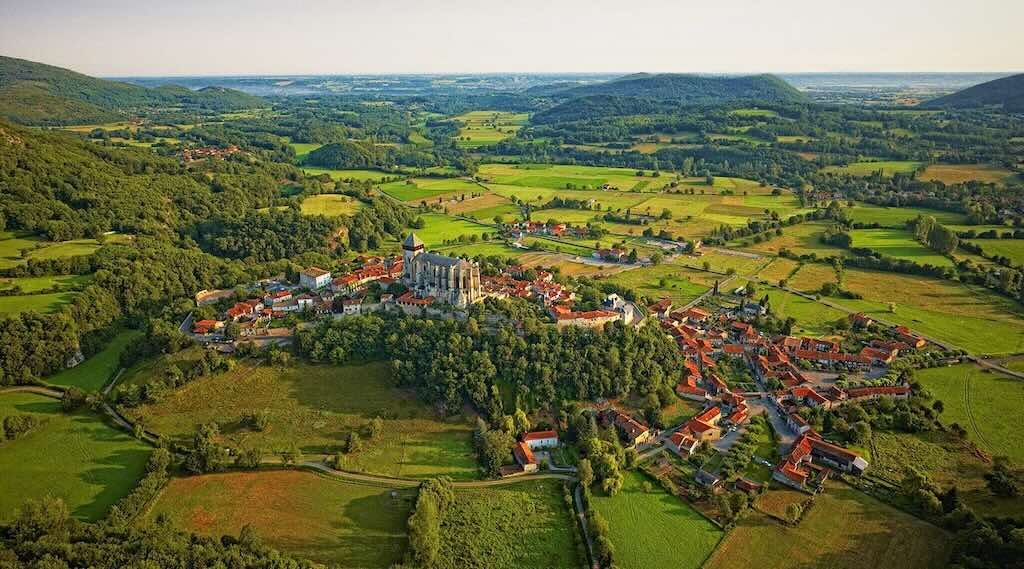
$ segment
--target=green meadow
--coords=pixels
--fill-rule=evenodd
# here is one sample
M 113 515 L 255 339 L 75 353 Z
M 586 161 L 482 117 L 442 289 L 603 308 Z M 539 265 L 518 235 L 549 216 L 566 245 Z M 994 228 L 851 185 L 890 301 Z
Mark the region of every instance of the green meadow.
M 481 187 L 469 181 L 457 178 L 410 178 L 405 180 L 388 183 L 381 186 L 381 190 L 400 201 L 417 202 L 424 200 L 431 201 L 435 198 L 448 194 L 470 194 L 484 191 Z
M 62 498 L 75 518 L 92 521 L 103 518 L 111 506 L 130 492 L 143 473 L 150 451 L 148 447 L 127 434 L 115 429 L 90 412 L 63 414 L 60 401 L 29 393 L 1 393 L 0 398 L 0 416 L 36 415 L 45 421 L 42 425 L 12 441 L 0 442 L 0 470 L 3 480 L 3 490 L 0 494 L 0 521 L 10 520 L 16 510 L 24 500 L 49 495 Z
M 878 161 L 876 162 L 857 162 L 842 166 L 830 166 L 823 169 L 825 173 L 842 174 L 864 177 L 873 175 L 876 172 L 881 171 L 883 176 L 891 176 L 897 173 L 909 174 L 920 168 L 923 164 L 922 162 L 910 161 Z
M 850 231 L 854 247 L 871 249 L 887 257 L 911 261 L 923 265 L 930 265 L 942 267 L 953 267 L 953 261 L 918 242 L 908 230 L 896 229 L 857 229 Z
M 984 253 L 990 256 L 1001 256 L 1010 259 L 1011 263 L 1018 266 L 1024 265 L 1024 240 L 1012 239 L 972 239 L 970 242 L 981 247 Z
M 905 207 L 893 208 L 878 206 L 870 204 L 859 204 L 854 207 L 846 210 L 852 221 L 866 224 L 877 223 L 884 227 L 905 227 L 907 221 L 914 219 L 919 215 L 934 217 L 938 222 L 944 225 L 960 225 L 968 223 L 965 215 L 959 213 L 921 208 Z
M 395 178 L 400 177 L 400 175 L 372 169 L 355 169 L 351 170 L 329 169 L 310 167 L 303 167 L 302 171 L 308 175 L 315 176 L 326 174 L 333 180 L 373 181 L 378 182 L 382 181 L 387 178 Z
M 321 215 L 331 217 L 342 215 L 349 215 L 354 213 L 363 206 L 362 202 L 352 197 L 340 194 L 321 194 L 305 198 L 301 204 L 301 210 L 303 214 L 312 215 Z
M 453 240 L 463 235 L 468 237 L 474 235 L 480 236 L 486 233 L 491 234 L 497 232 L 494 228 L 462 219 L 438 213 L 426 213 L 419 216 L 425 223 L 425 227 L 411 230 L 429 247 L 440 247 L 447 241 Z
M 99 391 L 115 374 L 120 367 L 120 356 L 130 343 L 139 340 L 142 336 L 141 332 L 134 330 L 127 330 L 119 333 L 100 351 L 78 365 L 60 372 L 46 379 L 47 383 L 63 386 L 76 386 L 88 391 Z

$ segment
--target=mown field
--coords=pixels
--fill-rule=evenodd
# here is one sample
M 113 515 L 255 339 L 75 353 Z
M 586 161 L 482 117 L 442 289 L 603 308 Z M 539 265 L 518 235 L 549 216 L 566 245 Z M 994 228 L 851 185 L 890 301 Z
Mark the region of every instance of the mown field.
M 940 223 L 944 225 L 961 225 L 967 223 L 967 218 L 961 213 L 951 212 L 921 208 L 905 207 L 894 208 L 884 207 L 868 204 L 859 204 L 854 207 L 845 210 L 853 222 L 866 224 L 877 223 L 884 227 L 896 227 L 903 228 L 908 220 L 914 219 L 919 215 L 934 217 Z
M 958 423 L 968 431 L 971 441 L 992 454 L 1008 456 L 1016 462 L 1024 464 L 1024 448 L 1021 444 L 1018 414 L 1024 398 L 1024 381 L 990 372 L 972 364 L 962 364 L 954 366 L 923 369 L 915 372 L 915 377 L 946 405 L 940 419 L 946 424 Z
M 1016 266 L 1024 265 L 1024 240 L 1014 239 L 972 239 L 970 242 L 981 247 L 986 254 L 992 256 L 1002 256 L 1008 258 Z
M 562 482 L 553 480 L 522 481 L 508 486 L 473 489 L 457 489 L 454 504 L 444 513 L 441 530 L 441 546 L 438 569 L 514 569 L 524 567 L 537 567 L 575 569 L 586 561 L 578 555 L 576 532 L 571 507 L 565 503 Z
M 923 180 L 938 181 L 948 185 L 972 181 L 976 181 L 1001 185 L 1020 179 L 1014 173 L 1002 167 L 990 164 L 931 164 L 918 177 Z
M 655 266 L 633 269 L 617 273 L 609 277 L 605 281 L 628 287 L 654 300 L 666 297 L 671 298 L 674 304 L 683 305 L 695 299 L 708 290 L 707 286 L 693 282 L 692 277 L 695 271 L 672 264 L 663 264 Z
M 24 294 L 31 294 L 41 290 L 48 289 L 59 286 L 62 287 L 74 287 L 83 286 L 89 283 L 93 279 L 92 275 L 56 275 L 54 276 L 28 277 L 18 277 L 14 278 L 0 277 L 0 290 L 13 288 L 17 285 Z
M 349 215 L 354 213 L 363 206 L 362 202 L 352 197 L 339 194 L 321 194 L 306 198 L 302 201 L 301 208 L 302 213 L 309 215 L 322 215 L 332 217 L 342 215 Z
M 883 176 L 891 176 L 897 173 L 909 174 L 915 171 L 922 166 L 922 162 L 908 161 L 878 161 L 874 162 L 857 162 L 842 166 L 829 166 L 823 169 L 823 173 L 842 174 L 857 176 L 871 176 L 876 172 L 881 171 Z
M 830 329 L 828 325 L 846 317 L 845 313 L 819 303 L 782 290 L 774 289 L 769 289 L 757 293 L 754 297 L 759 298 L 765 294 L 769 296 L 770 308 L 775 315 L 783 319 L 791 317 L 795 318 L 797 322 L 793 329 L 793 335 L 822 336 Z
M 475 235 L 479 237 L 485 233 L 492 234 L 497 232 L 496 228 L 437 213 L 427 213 L 420 216 L 426 225 L 422 228 L 411 230 L 429 247 L 439 247 L 446 241 L 455 239 L 464 235 L 468 237 Z M 493 223 L 485 220 L 484 223 Z
M 794 289 L 807 292 L 814 292 L 819 290 L 823 284 L 830 283 L 835 283 L 837 280 L 837 275 L 832 265 L 821 263 L 804 263 L 788 280 L 788 286 Z
M 399 175 L 378 170 L 366 169 L 347 170 L 318 168 L 314 167 L 302 167 L 303 172 L 309 175 L 318 176 L 326 173 L 332 180 L 345 180 L 364 181 L 368 180 L 375 181 L 381 181 L 386 178 L 395 178 Z
M 179 441 L 187 441 L 202 424 L 215 423 L 219 425 L 224 445 L 240 448 L 257 448 L 271 454 L 296 445 L 307 454 L 327 454 L 339 451 L 350 432 L 356 432 L 366 440 L 368 422 L 379 415 L 384 421 L 383 433 L 375 440 L 365 442 L 363 451 L 348 455 L 345 469 L 390 475 L 422 478 L 445 475 L 460 479 L 473 479 L 478 474 L 471 442 L 471 417 L 442 420 L 413 393 L 399 389 L 393 384 L 387 364 L 381 363 L 348 367 L 297 364 L 289 367 L 270 367 L 243 360 L 233 371 L 199 379 L 171 393 L 159 402 L 127 411 L 151 430 Z M 267 412 L 269 425 L 262 433 L 242 425 L 242 417 L 255 412 Z M 135 374 L 126 378 L 137 383 L 144 379 Z M 150 367 L 151 373 L 159 373 L 159 367 Z
M 88 412 L 64 414 L 57 400 L 30 393 L 2 393 L 0 397 L 0 417 L 19 415 L 36 415 L 46 422 L 32 431 L 12 441 L 0 442 L 0 470 L 3 490 L 0 494 L 0 522 L 10 520 L 17 508 L 27 499 L 50 495 L 62 498 L 75 518 L 91 521 L 103 518 L 111 506 L 130 492 L 142 475 L 150 452 L 149 448 L 130 436 L 107 425 L 97 416 Z
M 177 527 L 203 535 L 218 537 L 225 535 L 237 536 L 244 526 L 250 525 L 265 543 L 288 553 L 340 567 L 353 568 L 386 568 L 401 561 L 408 546 L 406 522 L 415 498 L 415 490 L 400 489 L 393 498 L 390 488 L 339 480 L 301 470 L 271 470 L 266 471 L 213 474 L 173 479 L 148 512 L 150 520 L 160 515 L 167 516 Z
M 77 366 L 67 369 L 47 378 L 46 382 L 56 385 L 67 386 L 76 386 L 88 391 L 99 391 L 114 375 L 120 367 L 120 356 L 129 344 L 141 338 L 143 333 L 135 330 L 126 330 L 118 334 L 109 342 L 105 348 Z
M 322 144 L 316 143 L 289 143 L 289 145 L 295 152 L 296 161 L 301 164 L 308 154 L 322 146 Z
M 722 532 L 714 525 L 686 503 L 664 491 L 659 484 L 640 472 L 627 472 L 622 490 L 614 497 L 594 495 L 592 505 L 608 521 L 610 537 L 615 551 L 615 564 L 624 569 L 695 569 L 701 567 L 715 549 L 722 537 Z M 646 479 L 652 482 L 653 490 L 649 494 L 643 491 L 642 484 Z
M 100 243 L 94 239 L 80 239 L 61 242 L 46 242 L 33 235 L 8 231 L 0 231 L 0 268 L 6 268 L 22 264 L 28 259 L 50 259 L 92 254 L 100 247 Z
M 77 293 L 73 292 L 11 296 L 0 296 L 0 315 L 15 314 L 31 310 L 44 313 L 52 312 L 63 306 L 71 303 Z
M 870 249 L 888 257 L 907 260 L 923 265 L 931 265 L 941 267 L 953 267 L 952 260 L 934 251 L 917 241 L 910 231 L 901 229 L 859 229 L 850 231 L 854 247 Z
M 902 512 L 845 485 L 835 484 L 818 497 L 817 501 L 796 528 L 789 528 L 768 517 L 756 514 L 748 515 L 725 538 L 705 565 L 705 569 L 732 569 L 743 567 L 770 569 L 825 567 L 832 569 L 861 569 L 865 567 L 890 567 L 904 569 L 937 569 L 945 567 L 953 543 L 945 531 Z

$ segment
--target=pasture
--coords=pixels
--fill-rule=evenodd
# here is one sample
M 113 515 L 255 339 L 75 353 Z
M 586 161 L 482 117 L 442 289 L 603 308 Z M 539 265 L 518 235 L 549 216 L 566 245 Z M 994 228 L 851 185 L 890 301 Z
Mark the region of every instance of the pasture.
M 441 546 L 438 569 L 513 569 L 523 567 L 535 567 L 576 569 L 585 561 L 577 553 L 577 530 L 573 520 L 574 513 L 563 497 L 563 483 L 555 480 L 522 481 L 512 485 L 489 488 L 457 489 L 454 502 L 444 513 L 441 528 Z
M 786 249 L 798 255 L 806 255 L 813 254 L 820 258 L 835 256 L 843 257 L 847 254 L 846 250 L 822 242 L 821 237 L 830 224 L 826 222 L 807 222 L 782 228 L 783 236 L 772 235 L 760 243 L 752 243 L 751 238 L 743 239 L 739 243 L 747 250 L 772 254 L 778 254 L 781 250 Z
M 17 507 L 27 498 L 40 498 L 49 494 L 63 499 L 73 516 L 82 520 L 93 521 L 103 518 L 111 506 L 130 492 L 141 477 L 150 452 L 148 447 L 130 436 L 107 425 L 98 416 L 88 412 L 64 414 L 59 401 L 31 393 L 0 393 L 0 417 L 16 415 L 35 415 L 45 420 L 44 424 L 14 440 L 0 443 L 0 470 L 3 474 L 3 490 L 0 494 L 0 522 L 10 520 Z
M 695 271 L 672 264 L 662 264 L 656 266 L 626 270 L 609 277 L 604 281 L 631 288 L 654 301 L 666 297 L 672 298 L 674 304 L 680 305 L 690 302 L 708 290 L 707 286 L 695 283 L 689 278 Z
M 670 177 L 653 178 L 649 176 L 636 176 L 636 169 L 547 164 L 482 164 L 479 170 L 479 176 L 487 182 L 491 182 L 496 184 L 549 189 L 553 190 L 568 189 L 593 190 L 601 189 L 605 185 L 614 190 L 629 191 L 641 182 L 667 184 Z
M 859 204 L 854 207 L 845 210 L 853 222 L 866 224 L 877 223 L 884 227 L 904 228 L 908 220 L 914 219 L 919 215 L 934 217 L 940 223 L 944 225 L 959 225 L 968 223 L 965 215 L 959 213 L 921 208 L 906 207 L 894 208 L 878 206 L 870 204 Z
M 55 311 L 61 307 L 72 302 L 77 293 L 73 292 L 60 292 L 56 293 L 9 296 L 0 296 L 0 315 L 15 314 L 32 310 L 41 313 L 47 313 Z
M 196 380 L 166 396 L 159 402 L 128 410 L 129 414 L 143 423 L 149 429 L 180 442 L 188 440 L 200 425 L 218 422 L 224 444 L 237 448 L 258 448 L 268 453 L 279 452 L 296 443 L 305 454 L 332 454 L 340 450 L 349 433 L 354 431 L 366 440 L 369 420 L 380 416 L 384 421 L 383 433 L 375 440 L 366 442 L 363 450 L 346 456 L 345 469 L 397 476 L 424 478 L 446 475 L 458 479 L 473 479 L 478 474 L 471 442 L 471 417 L 440 418 L 413 393 L 395 387 L 387 364 L 381 363 L 347 367 L 298 364 L 288 367 L 271 367 L 244 361 L 232 371 Z M 243 425 L 242 417 L 255 412 L 267 412 L 269 424 L 265 430 L 258 431 Z
M 835 270 L 832 265 L 819 263 L 804 263 L 795 274 L 788 279 L 788 286 L 794 289 L 807 292 L 814 292 L 819 290 L 823 284 L 837 282 L 837 276 Z
M 1024 464 L 1024 447 L 1020 445 L 1019 422 L 1018 417 L 1020 402 L 1024 400 L 1024 384 L 1021 380 L 985 370 L 972 364 L 961 364 L 956 366 L 931 368 L 915 371 L 915 378 L 927 387 L 945 406 L 940 418 L 946 424 L 958 423 L 968 431 L 970 440 L 986 451 L 996 455 L 1006 455 L 1019 464 Z
M 301 210 L 303 214 L 310 215 L 321 215 L 331 217 L 354 214 L 359 209 L 363 206 L 362 202 L 352 197 L 340 194 L 321 194 L 319 195 L 311 196 L 304 199 L 301 204 Z
M 125 330 L 116 335 L 103 349 L 75 367 L 64 370 L 46 379 L 47 383 L 63 386 L 76 386 L 86 391 L 99 391 L 114 375 L 120 367 L 120 356 L 129 344 L 141 338 L 143 334 L 136 330 Z
M 783 319 L 790 317 L 796 318 L 797 323 L 793 329 L 793 335 L 824 336 L 830 331 L 830 324 L 846 317 L 845 313 L 822 304 L 782 290 L 770 289 L 763 293 L 759 292 L 754 296 L 759 299 L 764 293 L 768 295 L 771 309 L 776 316 Z
M 848 164 L 844 166 L 829 166 L 821 170 L 825 173 L 866 177 L 871 176 L 880 171 L 883 176 L 892 176 L 897 173 L 906 174 L 912 173 L 920 168 L 924 164 L 922 162 L 912 161 L 866 161 Z
M 456 144 L 464 148 L 474 148 L 496 144 L 507 138 L 514 137 L 516 132 L 528 121 L 528 114 L 483 110 L 481 111 L 471 111 L 455 117 L 453 119 L 463 124 L 455 138 Z
M 788 279 L 800 266 L 799 262 L 785 258 L 777 257 L 757 273 L 756 278 L 773 284 L 777 284 L 782 280 Z
M 415 498 L 415 490 L 400 489 L 394 498 L 387 487 L 344 481 L 302 470 L 273 470 L 269 471 L 223 473 L 172 479 L 147 513 L 150 519 L 165 514 L 178 528 L 216 538 L 225 535 L 237 536 L 244 526 L 249 525 L 264 542 L 285 552 L 321 563 L 336 564 L 343 567 L 384 569 L 401 561 L 408 546 L 406 522 Z
M 481 187 L 470 181 L 457 178 L 410 178 L 410 179 L 387 183 L 381 186 L 381 190 L 396 199 L 409 202 L 432 201 L 436 198 L 449 194 L 466 195 L 483 191 Z
M 664 491 L 658 483 L 638 471 L 626 472 L 623 488 L 617 495 L 609 497 L 594 493 L 591 506 L 608 521 L 610 538 L 614 548 L 616 565 L 625 569 L 699 569 L 722 538 L 722 532 L 688 504 Z M 644 481 L 650 481 L 654 487 L 651 493 L 644 493 L 642 486 Z
M 986 290 L 940 279 L 910 275 L 848 268 L 844 271 L 843 288 L 861 295 L 864 299 L 831 299 L 835 302 L 850 309 L 908 326 L 925 334 L 951 343 L 976 354 L 1006 354 L 1024 351 L 1024 318 L 1019 305 Z M 895 312 L 890 312 L 888 303 L 894 303 Z
M 463 235 L 468 237 L 473 235 L 480 236 L 485 233 L 495 233 L 498 229 L 439 213 L 426 213 L 419 216 L 425 223 L 425 227 L 411 230 L 430 248 L 442 246 L 447 241 L 454 240 Z M 487 223 L 492 223 L 488 220 L 483 220 Z
M 0 269 L 12 267 L 21 264 L 28 259 L 51 259 L 93 254 L 101 245 L 96 239 L 80 239 L 61 242 L 53 242 L 43 241 L 39 237 L 29 234 L 6 231 L 0 231 Z
M 322 146 L 320 143 L 289 143 L 289 146 L 294 150 L 296 161 L 301 164 L 308 154 Z
M 389 178 L 397 178 L 402 177 L 398 174 L 390 173 L 379 170 L 367 169 L 346 170 L 318 168 L 314 167 L 303 167 L 302 170 L 305 174 L 312 176 L 328 175 L 332 180 L 355 181 L 367 181 L 380 182 Z
M 948 185 L 972 181 L 976 181 L 1001 185 L 1020 180 L 1019 176 L 1002 167 L 990 164 L 931 164 L 921 174 L 918 178 L 928 181 L 937 181 Z
M 8 278 L 4 277 L 0 277 L 0 290 L 9 289 L 15 286 L 19 287 L 24 294 L 31 294 L 39 291 L 56 287 L 78 287 L 86 285 L 92 280 L 92 275 L 59 275 L 57 276 L 25 277 Z
M 992 256 L 1002 256 L 1010 259 L 1011 263 L 1018 266 L 1024 265 L 1024 240 L 1014 239 L 972 239 L 970 242 L 981 247 L 985 254 Z
M 1013 498 L 995 496 L 988 488 L 984 475 L 991 472 L 992 464 L 979 456 L 967 442 L 957 440 L 947 433 L 939 431 L 922 432 L 916 434 L 875 430 L 872 436 L 871 475 L 896 485 L 900 484 L 909 465 L 929 475 L 941 489 L 955 485 L 961 498 L 977 511 L 984 511 L 987 515 L 1002 516 L 1016 516 L 1024 514 L 1024 497 L 1020 496 Z M 1013 467 L 1020 475 L 1024 475 L 1024 467 L 1018 461 Z M 969 440 L 976 441 L 972 435 Z
M 887 257 L 906 260 L 923 265 L 931 265 L 941 267 L 952 267 L 954 264 L 952 260 L 918 242 L 910 231 L 899 229 L 856 229 L 849 232 L 854 247 L 870 249 Z
M 860 569 L 864 567 L 898 567 L 902 569 L 937 569 L 945 567 L 953 543 L 946 532 L 849 487 L 833 483 L 827 491 L 819 495 L 816 502 L 797 527 L 791 529 L 764 515 L 747 515 L 726 537 L 705 565 L 706 569 L 730 569 L 738 567 L 757 567 L 763 569 L 779 569 L 797 567 L 828 567 L 832 569 Z

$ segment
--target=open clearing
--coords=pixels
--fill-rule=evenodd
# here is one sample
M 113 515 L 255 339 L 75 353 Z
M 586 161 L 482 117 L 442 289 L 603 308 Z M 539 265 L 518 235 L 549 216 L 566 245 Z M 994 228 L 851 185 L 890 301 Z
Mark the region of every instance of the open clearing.
M 822 304 L 782 290 L 770 289 L 763 293 L 759 291 L 754 297 L 759 298 L 764 294 L 768 295 L 771 309 L 775 315 L 783 319 L 790 317 L 795 318 L 797 322 L 793 329 L 793 335 L 823 336 L 830 329 L 828 325 L 846 317 L 845 313 Z
M 473 193 L 479 193 L 484 189 L 472 182 L 457 178 L 410 178 L 410 179 L 388 183 L 381 186 L 381 190 L 398 200 L 411 202 L 430 201 L 448 194 L 469 195 Z
M 343 481 L 300 470 L 223 473 L 173 479 L 151 508 L 149 518 L 165 514 L 180 528 L 207 536 L 238 535 L 244 525 L 250 525 L 266 543 L 283 551 L 323 563 L 336 563 L 343 567 L 384 569 L 401 560 L 408 545 L 406 522 L 415 497 L 415 490 L 401 489 L 392 498 L 389 488 Z
M 379 182 L 387 178 L 395 178 L 400 177 L 400 175 L 377 170 L 367 169 L 345 170 L 310 167 L 302 167 L 303 172 L 309 175 L 316 176 L 326 174 L 333 180 L 372 181 Z
M 63 306 L 71 303 L 77 293 L 72 292 L 62 292 L 60 293 L 53 293 L 33 295 L 5 296 L 0 296 L 0 315 L 9 314 L 15 314 L 31 310 L 44 313 L 52 312 Z
M 623 488 L 615 497 L 593 495 L 592 505 L 608 521 L 610 538 L 615 551 L 615 564 L 624 569 L 695 569 L 701 567 L 722 538 L 722 532 L 694 509 L 680 499 L 665 492 L 658 483 L 637 472 L 626 472 Z M 646 479 L 654 485 L 652 493 L 644 493 L 642 485 Z
M 486 233 L 496 233 L 497 229 L 484 225 L 438 213 L 427 213 L 419 216 L 425 223 L 425 227 L 411 230 L 429 247 L 439 247 L 447 241 L 454 240 L 464 235 L 468 238 L 473 235 L 480 236 Z
M 570 506 L 565 502 L 563 486 L 558 480 L 524 481 L 503 487 L 456 490 L 455 501 L 445 513 L 442 521 L 439 569 L 512 569 L 532 567 L 575 569 L 583 562 L 577 552 L 576 531 Z
M 988 164 L 934 164 L 928 166 L 918 178 L 929 181 L 938 181 L 948 185 L 970 181 L 976 181 L 1001 185 L 1020 179 L 1012 172 L 999 166 Z
M 946 405 L 940 419 L 946 424 L 958 423 L 968 431 L 970 439 L 981 448 L 995 455 L 1004 455 L 1019 463 L 1024 464 L 1024 448 L 1021 444 L 1019 421 L 1020 404 L 1024 399 L 1024 381 L 984 370 L 972 364 L 962 364 L 954 366 L 923 369 L 915 372 L 915 377 Z
M 0 290 L 9 289 L 15 286 L 19 287 L 24 294 L 31 294 L 41 290 L 57 287 L 74 287 L 83 286 L 89 283 L 92 279 L 92 275 L 57 275 L 55 276 L 27 277 L 18 277 L 14 278 L 0 277 Z
M 607 278 L 605 281 L 631 288 L 653 300 L 657 300 L 665 297 L 671 298 L 676 305 L 683 305 L 695 299 L 708 290 L 707 286 L 695 283 L 689 278 L 696 271 L 672 264 L 664 264 L 655 266 L 624 271 Z
M 513 137 L 518 130 L 528 121 L 528 113 L 515 113 L 499 111 L 471 111 L 453 118 L 464 125 L 457 134 L 455 139 L 458 146 L 466 148 L 473 148 L 495 144 L 507 138 Z
M 80 239 L 61 242 L 49 242 L 41 240 L 37 236 L 0 230 L 0 268 L 9 268 L 23 263 L 28 259 L 50 259 L 86 255 L 93 253 L 100 247 L 100 243 L 94 239 Z
M 820 238 L 830 224 L 825 222 L 809 222 L 786 227 L 784 227 L 782 236 L 773 235 L 768 239 L 759 243 L 753 243 L 748 239 L 743 239 L 741 243 L 751 243 L 742 248 L 752 251 L 765 253 L 778 254 L 781 250 L 786 249 L 798 255 L 806 255 L 813 254 L 820 258 L 834 256 L 845 256 L 848 252 L 841 248 L 821 242 Z
M 866 224 L 877 223 L 884 227 L 893 227 L 904 228 L 907 221 L 915 218 L 919 215 L 932 216 L 940 223 L 944 225 L 959 225 L 968 223 L 965 215 L 959 213 L 920 208 L 903 207 L 897 208 L 884 207 L 868 204 L 859 204 L 855 207 L 845 210 L 853 222 Z
M 59 401 L 31 393 L 0 393 L 0 417 L 33 414 L 45 420 L 45 424 L 14 440 L 0 443 L 0 468 L 3 490 L 0 494 L 0 521 L 8 521 L 24 500 L 51 495 L 62 498 L 75 518 L 91 521 L 103 518 L 111 506 L 130 492 L 143 473 L 150 451 L 148 447 L 130 436 L 107 425 L 97 416 L 87 412 L 71 414 L 62 413 Z
M 833 483 L 827 491 L 819 495 L 815 504 L 796 528 L 789 528 L 766 516 L 757 514 L 748 515 L 726 537 L 705 565 L 705 569 L 732 569 L 740 567 L 757 567 L 761 569 L 779 569 L 799 567 L 827 567 L 831 569 L 860 569 L 866 567 L 890 567 L 904 569 L 938 569 L 945 566 L 952 544 L 947 533 L 847 486 Z
M 364 450 L 347 456 L 345 469 L 389 475 L 422 478 L 446 475 L 459 479 L 472 479 L 478 475 L 471 440 L 471 417 L 442 420 L 413 393 L 395 387 L 387 364 L 378 363 L 361 366 L 297 365 L 286 367 L 257 366 L 245 360 L 235 370 L 196 380 L 168 395 L 158 403 L 127 410 L 149 429 L 178 441 L 186 441 L 202 424 L 219 423 L 224 444 L 238 448 L 258 448 L 268 453 L 284 450 L 294 443 L 305 453 L 323 454 L 339 452 L 349 432 L 356 432 L 366 440 L 368 421 L 378 416 L 384 419 L 384 430 L 377 440 L 364 442 Z M 270 426 L 261 432 L 242 426 L 241 419 L 245 414 L 267 411 Z
M 928 248 L 917 241 L 909 231 L 900 229 L 857 229 L 850 231 L 853 247 L 870 249 L 888 257 L 911 261 L 923 265 L 931 265 L 941 267 L 952 267 L 954 263 L 950 259 Z
M 363 206 L 362 202 L 352 197 L 339 194 L 321 194 L 306 198 L 302 201 L 301 210 L 303 214 L 312 215 L 322 215 L 332 217 L 342 215 L 349 215 L 354 213 Z
M 99 352 L 77 366 L 60 372 L 46 379 L 48 383 L 64 386 L 76 386 L 88 391 L 99 391 L 113 376 L 120 366 L 120 356 L 128 345 L 142 337 L 142 333 L 135 330 L 126 330 L 118 334 Z
M 830 166 L 823 169 L 823 173 L 844 174 L 864 177 L 873 175 L 876 172 L 881 171 L 883 176 L 891 176 L 897 173 L 910 174 L 922 166 L 922 162 L 908 161 L 880 161 L 876 162 L 859 162 L 853 163 L 843 166 Z

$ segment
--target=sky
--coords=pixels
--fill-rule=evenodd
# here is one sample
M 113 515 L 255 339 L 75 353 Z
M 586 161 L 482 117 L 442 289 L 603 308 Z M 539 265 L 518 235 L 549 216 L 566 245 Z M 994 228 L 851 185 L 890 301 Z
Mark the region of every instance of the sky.
M 1024 67 L 1023 0 L 359 0 L 0 0 L 0 54 L 52 64 L 96 76 L 269 75 L 376 73 L 563 72 L 706 72 L 710 73 L 888 71 L 1021 71 Z

